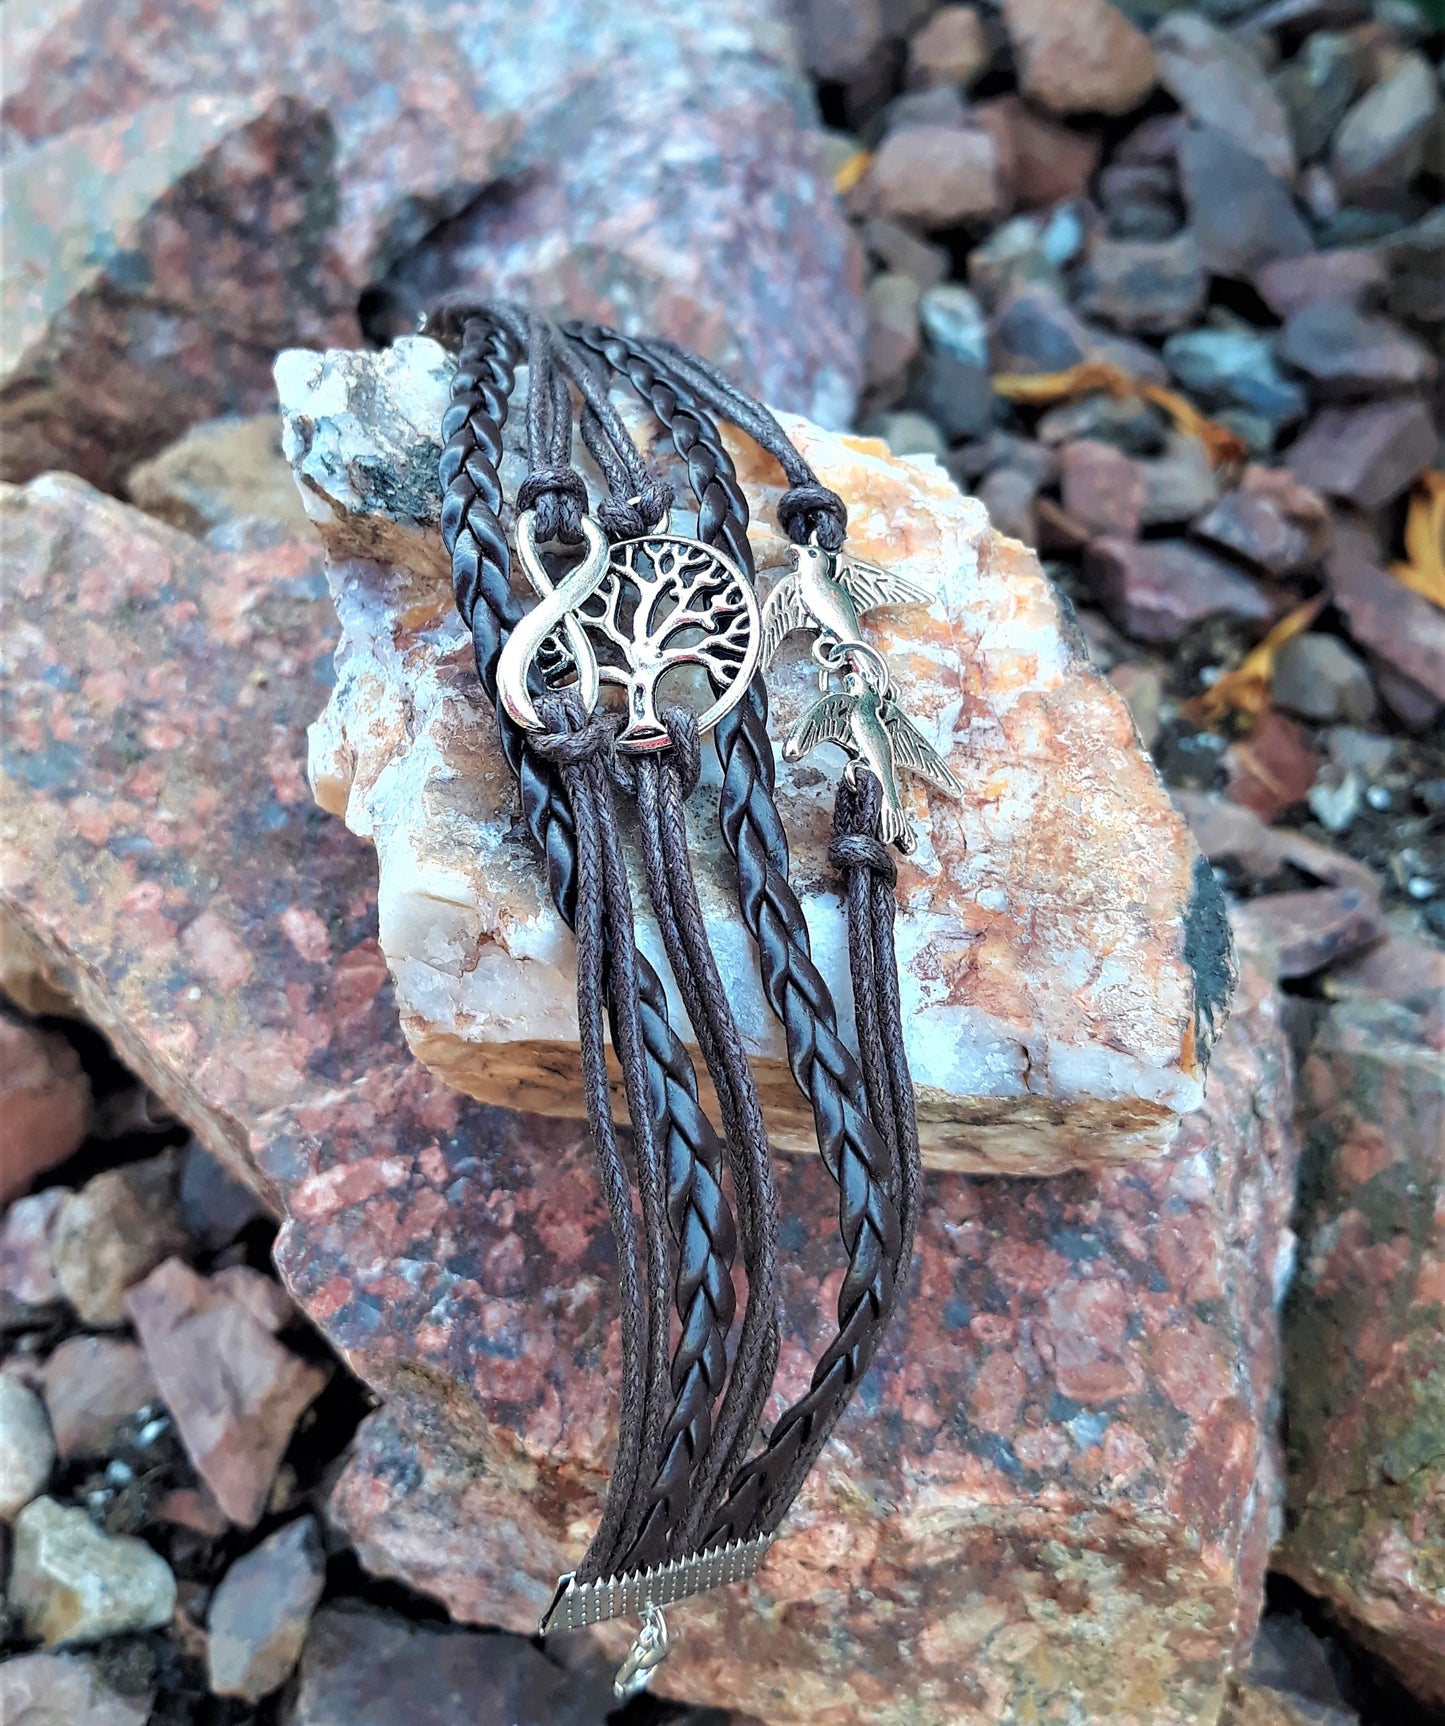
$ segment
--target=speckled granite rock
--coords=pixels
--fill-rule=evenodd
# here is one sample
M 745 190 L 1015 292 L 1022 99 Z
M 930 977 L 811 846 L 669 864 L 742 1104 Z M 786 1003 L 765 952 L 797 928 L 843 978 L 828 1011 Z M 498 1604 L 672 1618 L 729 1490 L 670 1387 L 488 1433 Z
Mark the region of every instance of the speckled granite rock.
M 187 423 L 219 414 L 257 410 L 268 401 L 268 360 L 278 345 L 297 340 L 344 340 L 355 329 L 354 298 L 329 244 L 336 194 L 331 127 L 323 112 L 294 98 L 183 93 L 67 130 L 7 159 L 0 362 L 0 475 L 22 479 L 48 468 L 73 468 L 102 485 L 116 486 L 129 466 L 168 443 Z
M 851 501 L 856 549 L 937 586 L 938 605 L 893 613 L 875 636 L 892 655 L 904 706 L 943 747 L 967 791 L 959 804 L 916 796 L 920 846 L 902 868 L 900 936 L 905 1012 L 928 1159 L 935 1165 L 1035 1172 L 1125 1159 L 1161 1149 L 1201 1095 L 1204 1065 L 1228 996 L 1228 941 L 1213 879 L 1137 741 L 1123 701 L 1086 664 L 1032 553 L 990 532 L 981 504 L 963 499 L 934 463 L 896 460 L 874 441 L 834 437 L 796 419 L 790 429 L 823 478 Z M 436 441 L 452 363 L 437 345 L 418 337 L 382 355 L 287 353 L 277 364 L 288 455 L 336 565 L 330 578 L 342 626 L 336 692 L 312 734 L 310 771 L 319 801 L 377 847 L 381 936 L 412 1050 L 453 1084 L 482 1100 L 575 1116 L 579 1107 L 573 950 L 530 851 L 517 843 L 515 794 L 470 669 L 469 641 L 453 606 L 437 522 Z M 693 836 L 705 909 L 779 1146 L 807 1151 L 812 1125 L 787 1073 L 781 1030 L 766 1007 L 715 824 L 698 797 Z M 779 771 L 779 791 L 816 953 L 840 1001 L 848 1000 L 844 923 L 826 858 L 834 780 L 814 759 Z M 759 511 L 753 539 L 768 582 L 786 555 L 772 515 L 775 469 L 741 441 L 735 451 Z M 774 668 L 774 735 L 780 738 L 817 692 L 805 645 L 792 645 Z M 642 937 L 664 972 L 655 930 Z M 513 450 L 508 485 L 520 478 L 520 453 Z
M 1157 1726 L 1213 1721 L 1227 1669 L 1252 1636 L 1280 1496 L 1274 1450 L 1275 1286 L 1289 1264 L 1292 1146 L 1288 1126 L 1288 1063 L 1273 1001 L 1257 972 L 1247 972 L 1243 1001 L 1221 1043 L 1204 1112 L 1189 1118 L 1173 1155 L 1133 1167 L 1026 1183 L 933 1175 L 911 1300 L 753 1588 L 689 1603 L 673 1619 L 681 1640 L 661 1687 L 680 1696 L 731 1703 L 777 1726 L 912 1726 L 916 1721 L 1027 1721 L 1068 1695 L 1079 1722 L 1132 1718 Z M 595 1264 L 604 1234 L 580 1145 L 517 1184 L 519 1146 L 469 1173 L 464 1212 L 454 1199 L 438 1248 L 482 1267 L 475 1295 L 458 1281 L 417 1329 L 417 1359 L 381 1367 L 393 1405 L 369 1421 L 330 1505 L 370 1567 L 443 1598 L 455 1617 L 528 1629 L 585 1543 L 610 1442 L 606 1376 L 559 1382 L 551 1290 L 576 1289 L 573 1253 Z M 782 1388 L 792 1395 L 824 1338 L 815 1306 L 818 1284 L 837 1273 L 823 1169 L 801 1158 L 788 1161 L 779 1184 L 788 1227 Z M 329 1225 L 330 1250 L 290 1270 L 312 1309 L 357 1296 L 339 1272 L 352 1222 L 339 1213 Z M 469 1343 L 459 1301 L 478 1311 L 486 1337 Z M 414 1227 L 395 1205 L 396 1229 L 371 1240 L 400 1242 Z M 589 1329 L 603 1290 L 587 1276 Z M 627 1637 L 613 1626 L 605 1640 L 619 1653 Z
M 315 545 L 254 530 L 202 544 L 64 479 L 0 493 L 10 587 L 27 609 L 0 715 L 0 904 L 63 987 L 173 1108 L 285 1211 L 279 1263 L 308 1315 L 391 1406 L 372 1424 L 336 1501 L 374 1565 L 446 1596 L 457 1614 L 531 1629 L 558 1566 L 581 1551 L 613 1440 L 608 1370 L 617 1357 L 611 1257 L 587 1149 L 573 1126 L 475 1105 L 407 1056 L 375 930 L 374 862 L 365 847 L 311 802 L 302 772 L 306 727 L 330 678 L 333 628 Z M 1196 1726 L 1217 1708 L 1227 1666 L 1251 1635 L 1278 1491 L 1270 1438 L 1276 1365 L 1272 1294 L 1287 1255 L 1291 1157 L 1286 1047 L 1267 988 L 1247 971 L 1241 1006 L 1215 1061 L 1206 1111 L 1189 1117 L 1170 1158 L 1040 1184 L 932 1176 L 913 1299 L 756 1591 L 678 1613 L 685 1639 L 667 1688 L 784 1723 L 883 1726 L 1039 1712 L 1063 1694 L 1080 1719 L 1133 1715 L 1145 1726 Z M 819 1328 L 817 1279 L 835 1275 L 829 1180 L 815 1160 L 786 1159 L 782 1175 L 789 1228 L 784 1393 L 795 1387 Z
M 8 0 L 0 133 L 10 147 L 6 188 L 18 229 L 5 248 L 25 341 L 4 372 L 24 440 L 7 435 L 8 479 L 67 465 L 108 486 L 196 420 L 265 407 L 268 361 L 287 343 L 354 339 L 356 312 L 385 329 L 412 329 L 422 301 L 456 286 L 536 296 L 661 329 L 740 367 L 777 400 L 844 424 L 862 371 L 861 263 L 816 155 L 807 91 L 773 0 L 720 0 L 680 9 L 663 0 L 559 0 L 519 7 L 506 0 L 355 0 L 259 0 L 228 10 L 222 29 L 211 1 Z
M 1286 1310 L 1290 1527 L 1274 1562 L 1311 1592 L 1326 1598 L 1420 1695 L 1445 1704 L 1445 1350 L 1445 1022 L 1438 991 L 1401 1001 L 1350 996 L 1333 1008 L 1301 1072 L 1301 1116 L 1307 1127 L 1301 1189 L 1300 1274 Z

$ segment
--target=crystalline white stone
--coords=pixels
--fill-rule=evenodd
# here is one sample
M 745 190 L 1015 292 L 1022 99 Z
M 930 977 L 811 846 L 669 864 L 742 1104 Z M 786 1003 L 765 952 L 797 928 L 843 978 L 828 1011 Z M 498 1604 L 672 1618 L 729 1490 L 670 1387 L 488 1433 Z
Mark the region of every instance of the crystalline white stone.
M 914 785 L 918 849 L 900 865 L 898 940 L 904 1006 L 926 1158 L 934 1166 L 1042 1173 L 1153 1154 L 1169 1144 L 1181 1114 L 1199 1106 L 1208 1050 L 1223 1021 L 1232 969 L 1216 886 L 1136 737 L 1124 702 L 1092 668 L 1059 599 L 1030 551 L 991 532 L 982 504 L 961 496 L 934 461 L 896 459 L 877 441 L 832 434 L 791 416 L 784 422 L 810 463 L 850 504 L 850 549 L 935 589 L 935 604 L 870 614 L 866 628 L 892 665 L 901 702 L 966 787 L 958 803 Z M 380 933 L 412 1050 L 455 1086 L 484 1100 L 551 1114 L 579 1115 L 573 941 L 552 908 L 451 597 L 438 529 L 438 437 L 452 361 L 433 341 L 415 337 L 382 354 L 287 352 L 277 364 L 288 459 L 332 557 L 331 586 L 341 626 L 335 692 L 310 734 L 310 773 L 317 800 L 377 847 Z M 782 1032 L 766 1006 L 715 823 L 716 762 L 688 810 L 702 902 L 779 1149 L 809 1149 L 812 1123 L 786 1069 Z M 843 915 L 826 855 L 840 754 L 828 747 L 796 765 L 779 764 L 778 793 L 814 951 L 846 1022 L 851 1012 Z M 763 589 L 784 569 L 788 549 L 774 522 L 782 475 L 740 437 L 729 442 L 755 512 L 751 534 Z M 805 636 L 792 638 L 769 675 L 776 741 L 817 694 Z M 509 497 L 523 473 L 518 412 L 513 413 L 502 471 Z M 666 975 L 656 928 L 639 918 L 643 948 Z M 631 417 L 645 444 L 654 429 Z

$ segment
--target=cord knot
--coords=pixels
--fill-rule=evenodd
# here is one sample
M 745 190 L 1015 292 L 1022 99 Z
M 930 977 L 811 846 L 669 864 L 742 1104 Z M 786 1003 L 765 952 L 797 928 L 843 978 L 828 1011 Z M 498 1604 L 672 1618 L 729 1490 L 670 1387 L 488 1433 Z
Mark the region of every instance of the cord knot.
M 877 838 L 862 834 L 846 834 L 835 837 L 829 846 L 828 857 L 830 864 L 843 874 L 863 867 L 885 878 L 891 886 L 897 883 L 897 868 L 892 849 Z
M 538 712 L 547 730 L 527 734 L 528 747 L 537 755 L 563 766 L 577 766 L 599 758 L 609 761 L 614 753 L 617 723 L 610 715 L 596 713 L 588 715 L 575 695 L 568 693 L 550 697 L 538 703 Z
M 793 543 L 801 545 L 813 540 L 824 550 L 835 552 L 842 548 L 846 534 L 846 507 L 839 495 L 827 487 L 814 483 L 793 486 L 783 494 L 777 506 L 777 521 Z
M 613 542 L 641 538 L 654 531 L 666 520 L 674 502 L 674 489 L 663 480 L 650 475 L 639 485 L 637 495 L 623 503 L 611 499 L 599 505 L 596 513 L 598 521 Z
M 829 862 L 841 872 L 865 868 L 882 877 L 892 886 L 897 881 L 897 865 L 892 849 L 879 838 L 879 826 L 883 797 L 882 785 L 874 774 L 860 766 L 855 769 L 852 782 L 846 778 L 840 782 L 835 803 L 834 824 L 835 835 L 828 852 Z
M 543 466 L 529 475 L 518 488 L 516 502 L 518 512 L 536 510 L 536 538 L 540 544 L 558 540 L 568 544 L 576 544 L 582 540 L 581 518 L 587 509 L 587 489 L 582 477 L 568 465 Z

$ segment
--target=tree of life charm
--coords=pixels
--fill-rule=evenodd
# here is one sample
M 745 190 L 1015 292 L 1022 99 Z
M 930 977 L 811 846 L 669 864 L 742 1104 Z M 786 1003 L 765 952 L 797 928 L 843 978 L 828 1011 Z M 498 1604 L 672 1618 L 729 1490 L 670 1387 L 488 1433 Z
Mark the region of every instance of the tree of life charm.
M 663 693 L 670 703 L 687 694 L 686 667 L 699 668 L 707 687 L 697 699 L 711 698 L 696 719 L 704 733 L 742 699 L 758 665 L 762 640 L 760 608 L 750 582 L 730 559 L 701 541 L 668 534 L 656 533 L 613 545 L 606 576 L 571 613 L 585 629 L 595 652 L 600 683 L 623 688 L 626 719 L 617 746 L 635 754 L 667 746 L 669 738 L 658 713 L 659 687 L 665 680 L 677 686 Z

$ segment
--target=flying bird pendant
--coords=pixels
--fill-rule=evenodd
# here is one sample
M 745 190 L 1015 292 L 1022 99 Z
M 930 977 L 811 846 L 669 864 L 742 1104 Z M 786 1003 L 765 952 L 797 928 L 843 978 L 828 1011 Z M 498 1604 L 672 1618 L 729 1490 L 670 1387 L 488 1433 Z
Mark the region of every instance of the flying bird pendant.
M 882 606 L 928 604 L 934 596 L 923 586 L 870 563 L 809 545 L 793 547 L 797 566 L 774 587 L 763 608 L 762 664 L 768 667 L 786 636 L 802 629 L 812 629 L 819 635 L 813 651 L 819 662 L 819 687 L 826 690 L 830 670 L 841 660 L 841 650 L 851 647 L 873 652 L 861 634 L 860 615 Z
M 950 795 L 961 796 L 964 790 L 939 754 L 888 695 L 879 692 L 863 673 L 852 669 L 843 676 L 843 692 L 826 695 L 812 706 L 791 729 L 783 745 L 784 759 L 795 762 L 823 742 L 838 743 L 851 757 L 844 776 L 854 786 L 858 767 L 866 767 L 878 779 L 884 795 L 879 827 L 883 839 L 909 853 L 915 845 L 910 819 L 902 803 L 897 772 L 899 766 L 926 779 Z

